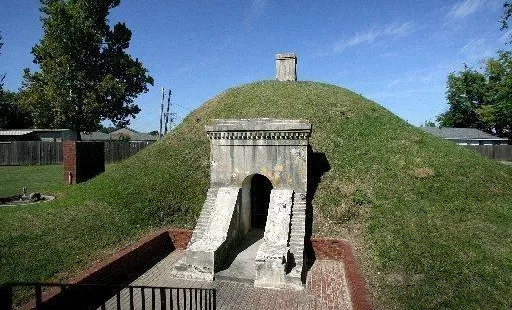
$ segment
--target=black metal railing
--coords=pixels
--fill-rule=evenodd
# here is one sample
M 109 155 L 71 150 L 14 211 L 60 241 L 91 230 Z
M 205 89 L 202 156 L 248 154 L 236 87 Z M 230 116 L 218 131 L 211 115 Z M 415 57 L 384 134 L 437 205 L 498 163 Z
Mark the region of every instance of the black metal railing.
M 0 286 L 0 310 L 13 310 L 13 293 L 16 288 L 32 288 L 34 293 L 32 309 L 99 309 L 104 310 L 109 309 L 122 310 L 126 309 L 177 310 L 216 310 L 216 290 L 203 288 L 177 288 L 165 287 L 113 285 L 101 284 L 75 284 L 53 283 L 8 283 Z M 47 296 L 43 296 L 43 292 L 47 289 L 53 289 Z

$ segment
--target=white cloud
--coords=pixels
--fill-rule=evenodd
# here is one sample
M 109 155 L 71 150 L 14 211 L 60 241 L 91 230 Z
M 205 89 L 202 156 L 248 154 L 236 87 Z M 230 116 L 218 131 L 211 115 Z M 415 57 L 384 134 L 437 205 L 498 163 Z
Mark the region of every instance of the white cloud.
M 461 50 L 463 52 L 468 52 L 479 49 L 486 45 L 486 40 L 483 38 L 475 38 L 473 39 L 462 47 Z
M 485 4 L 485 0 L 464 0 L 464 1 L 456 3 L 452 8 L 448 14 L 449 19 L 460 19 L 470 15 L 474 13 L 483 7 L 484 2 Z
M 494 54 L 494 50 L 489 42 L 484 38 L 475 38 L 471 40 L 460 49 L 461 54 L 462 53 L 471 60 L 480 59 L 490 57 Z
M 341 41 L 335 44 L 334 48 L 334 52 L 340 52 L 346 49 L 346 48 L 356 46 L 365 43 L 371 43 L 381 34 L 378 32 L 376 32 L 372 30 L 361 33 L 357 33 L 353 36 L 350 38 Z
M 267 0 L 253 0 L 246 16 L 244 21 L 244 25 L 247 27 L 251 27 L 254 23 L 264 11 L 267 5 Z
M 339 53 L 343 51 L 348 48 L 357 46 L 363 44 L 370 44 L 379 38 L 387 36 L 390 37 L 397 37 L 406 35 L 413 31 L 413 23 L 410 21 L 402 23 L 394 23 L 387 26 L 381 28 L 381 30 L 376 30 L 375 27 L 373 29 L 362 32 L 358 32 L 351 37 L 340 41 L 334 44 L 333 51 L 335 53 Z
M 413 28 L 413 24 L 410 20 L 409 22 L 405 22 L 401 24 L 397 23 L 394 23 L 388 26 L 385 31 L 385 34 L 397 36 L 403 36 L 411 32 Z
M 390 89 L 403 89 L 412 87 L 425 86 L 432 86 L 442 81 L 444 82 L 449 73 L 457 66 L 453 63 L 447 62 L 438 64 L 424 68 L 404 72 L 399 76 L 389 81 L 386 86 Z

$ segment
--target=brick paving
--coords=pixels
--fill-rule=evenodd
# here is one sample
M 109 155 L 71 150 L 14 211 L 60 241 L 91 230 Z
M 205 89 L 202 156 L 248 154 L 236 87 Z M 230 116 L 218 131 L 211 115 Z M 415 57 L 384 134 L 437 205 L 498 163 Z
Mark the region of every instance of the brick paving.
M 173 252 L 158 263 L 131 284 L 134 285 L 185 288 L 215 288 L 217 292 L 217 309 L 221 310 L 228 309 L 263 309 L 267 310 L 304 309 L 326 310 L 337 309 L 350 309 L 350 301 L 345 276 L 343 263 L 339 261 L 323 260 L 317 260 L 311 267 L 307 275 L 306 284 L 306 289 L 302 291 L 279 290 L 256 288 L 251 285 L 244 283 L 224 281 L 215 281 L 211 282 L 186 280 L 173 278 L 170 275 L 173 265 L 183 256 L 184 251 L 179 250 Z M 129 291 L 125 288 L 120 295 L 122 309 L 129 309 L 129 302 L 130 298 Z M 140 309 L 141 297 L 139 290 L 135 290 L 133 294 L 135 309 Z M 106 309 L 116 309 L 116 298 L 114 297 L 106 303 Z M 150 304 L 151 298 L 150 293 L 145 294 L 146 305 Z M 158 310 L 160 300 L 157 292 L 156 300 Z M 173 302 L 176 303 L 176 294 L 173 292 Z M 192 300 L 196 300 L 194 295 Z

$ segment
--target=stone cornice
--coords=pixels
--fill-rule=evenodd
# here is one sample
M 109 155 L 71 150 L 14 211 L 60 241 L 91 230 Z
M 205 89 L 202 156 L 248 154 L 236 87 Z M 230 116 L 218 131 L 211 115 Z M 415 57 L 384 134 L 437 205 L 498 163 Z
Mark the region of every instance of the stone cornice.
M 235 131 L 231 132 L 227 131 L 221 131 L 217 132 L 213 131 L 208 131 L 207 135 L 210 140 L 220 140 L 224 139 L 229 140 L 307 140 L 310 136 L 310 131 Z

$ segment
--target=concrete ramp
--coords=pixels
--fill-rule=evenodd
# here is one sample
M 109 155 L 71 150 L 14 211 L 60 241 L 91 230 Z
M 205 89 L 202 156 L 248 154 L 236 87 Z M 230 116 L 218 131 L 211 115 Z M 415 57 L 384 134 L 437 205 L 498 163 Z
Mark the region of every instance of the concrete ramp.
M 214 273 L 222 262 L 231 244 L 236 241 L 238 225 L 238 213 L 240 201 L 240 193 L 241 189 L 237 187 L 222 187 L 218 189 L 216 198 L 209 215 L 204 231 L 200 234 L 195 231 L 184 258 L 175 268 L 174 276 L 192 279 L 199 279 L 212 281 L 214 277 Z
M 276 288 L 281 288 L 290 287 L 286 277 L 286 272 L 288 260 L 289 246 L 288 246 L 291 218 L 291 213 L 293 202 L 293 190 L 289 189 L 272 189 L 270 196 L 270 200 L 267 220 L 262 244 L 259 249 L 256 256 L 255 266 L 256 272 L 254 285 L 259 287 Z

